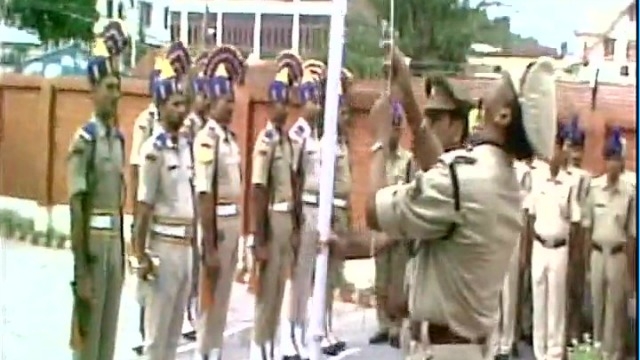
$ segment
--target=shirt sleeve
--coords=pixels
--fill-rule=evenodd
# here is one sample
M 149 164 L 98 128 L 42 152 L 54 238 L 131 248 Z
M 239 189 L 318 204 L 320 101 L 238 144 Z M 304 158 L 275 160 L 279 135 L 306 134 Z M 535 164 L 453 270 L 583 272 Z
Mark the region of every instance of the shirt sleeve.
M 259 135 L 254 146 L 252 157 L 252 164 L 251 183 L 255 185 L 266 185 L 268 181 L 270 156 L 273 156 L 271 146 L 263 131 Z
M 453 196 L 453 187 L 451 181 L 451 177 L 448 166 L 443 163 L 439 163 L 433 168 L 426 172 L 417 174 L 414 180 L 409 184 L 389 186 L 378 191 L 375 196 L 376 215 L 381 231 L 393 238 L 404 239 L 416 239 L 435 240 L 446 236 L 453 224 L 458 221 L 459 214 L 456 213 Z
M 636 195 L 634 191 L 631 196 L 629 201 L 629 205 L 627 211 L 627 224 L 626 222 L 627 227 L 626 232 L 627 230 L 627 235 L 635 239 L 637 235 L 636 230 L 637 232 L 636 226 L 637 222 L 636 199 Z
M 581 221 L 584 228 L 591 228 L 593 223 L 594 200 L 593 196 L 594 190 L 590 189 L 586 196 L 582 210 L 582 217 Z
M 194 143 L 194 149 L 193 149 L 195 161 L 194 170 L 195 176 L 194 185 L 196 193 L 211 193 L 212 191 L 215 159 L 217 155 L 215 147 L 216 147 L 215 140 L 202 135 L 198 135 Z
M 576 185 L 571 187 L 568 202 L 569 202 L 568 206 L 570 211 L 570 219 L 571 223 L 575 224 L 579 224 L 581 222 L 582 214 L 580 203 L 578 200 L 578 195 L 581 191 L 577 183 Z
M 144 111 L 139 114 L 135 121 L 132 133 L 132 137 L 131 148 L 129 159 L 129 164 L 132 166 L 140 166 L 141 162 L 140 153 L 142 145 L 145 141 L 147 136 L 148 129 L 146 124 L 147 120 L 148 112 Z
M 82 130 L 80 128 L 74 137 L 70 145 L 69 150 L 67 164 L 67 180 L 68 194 L 69 198 L 87 191 L 87 170 L 89 161 L 91 144 L 89 140 L 85 139 L 81 134 Z
M 142 146 L 140 154 L 141 155 L 141 159 L 137 197 L 138 201 L 151 205 L 155 205 L 160 186 L 161 177 L 162 157 L 160 153 L 154 148 L 152 139 L 148 139 Z

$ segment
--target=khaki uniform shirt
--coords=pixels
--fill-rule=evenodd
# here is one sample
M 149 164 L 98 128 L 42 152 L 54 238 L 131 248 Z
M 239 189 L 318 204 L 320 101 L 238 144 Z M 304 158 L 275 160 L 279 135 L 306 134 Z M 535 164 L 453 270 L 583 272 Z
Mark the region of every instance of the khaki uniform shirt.
M 581 209 L 573 193 L 576 189 L 574 178 L 565 171 L 561 169 L 555 178 L 551 177 L 549 167 L 535 169 L 537 181 L 533 189 L 531 202 L 530 213 L 536 217 L 534 225 L 534 232 L 546 241 L 550 241 L 569 240 L 570 223 L 579 223 L 581 216 Z
M 137 196 L 138 201 L 154 206 L 154 215 L 164 217 L 184 219 L 193 219 L 194 214 L 193 199 L 191 180 L 193 172 L 193 166 L 191 156 L 191 142 L 186 138 L 179 135 L 177 143 L 173 142 L 167 133 L 163 131 L 157 135 L 146 140 L 142 145 L 141 154 L 140 177 Z
M 381 230 L 391 237 L 401 239 L 420 239 L 426 243 L 416 256 L 415 285 L 409 300 L 410 311 L 413 319 L 447 326 L 462 336 L 473 338 L 486 337 L 493 328 L 498 310 L 498 296 L 502 290 L 504 278 L 522 228 L 520 187 L 510 160 L 502 150 L 490 145 L 480 145 L 471 149 L 450 151 L 442 155 L 439 163 L 427 172 L 419 172 L 411 183 L 386 187 L 378 192 L 375 197 L 377 217 Z M 460 210 L 456 211 L 451 167 L 456 169 L 459 187 Z
M 158 108 L 152 102 L 146 109 L 141 112 L 135 120 L 132 135 L 132 141 L 129 161 L 129 165 L 139 166 L 141 162 L 140 155 L 140 150 L 143 143 L 150 137 L 158 134 L 163 131 L 162 127 L 159 122 Z
M 195 168 L 195 176 L 194 185 L 197 193 L 211 193 L 214 173 L 214 164 L 217 164 L 218 201 L 239 204 L 242 190 L 241 167 L 241 159 L 240 150 L 234 134 L 229 130 L 222 127 L 215 120 L 209 119 L 204 128 L 197 133 L 194 144 Z
M 592 180 L 588 193 L 585 205 L 584 216 L 582 222 L 584 227 L 592 229 L 592 241 L 605 245 L 613 245 L 624 242 L 630 237 L 636 238 L 636 222 L 637 220 L 635 191 L 621 178 L 617 184 L 612 186 L 608 185 L 606 174 Z
M 123 140 L 117 129 L 113 128 L 108 132 L 104 124 L 94 118 L 77 131 L 70 144 L 67 167 L 67 181 L 69 198 L 88 191 L 87 168 L 93 160 L 94 183 L 92 190 L 92 205 L 94 209 L 116 211 L 121 208 L 124 185 L 123 179 L 124 155 L 122 151 L 123 145 Z M 91 146 L 94 146 L 93 159 L 91 159 Z
M 293 148 L 289 139 L 286 135 L 280 134 L 276 128 L 269 122 L 265 129 L 261 130 L 255 143 L 252 158 L 252 175 L 251 183 L 255 185 L 268 185 L 270 189 L 271 204 L 286 203 L 292 204 L 293 200 L 291 177 L 291 173 L 293 169 Z

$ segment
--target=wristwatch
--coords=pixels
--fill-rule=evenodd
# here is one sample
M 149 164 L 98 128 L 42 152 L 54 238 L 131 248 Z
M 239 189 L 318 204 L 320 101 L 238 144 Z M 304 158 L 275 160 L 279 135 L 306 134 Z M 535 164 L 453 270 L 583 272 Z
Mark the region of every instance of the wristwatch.
M 377 141 L 371 146 L 370 150 L 373 154 L 374 153 L 378 151 L 383 149 L 384 147 L 384 145 L 382 141 Z

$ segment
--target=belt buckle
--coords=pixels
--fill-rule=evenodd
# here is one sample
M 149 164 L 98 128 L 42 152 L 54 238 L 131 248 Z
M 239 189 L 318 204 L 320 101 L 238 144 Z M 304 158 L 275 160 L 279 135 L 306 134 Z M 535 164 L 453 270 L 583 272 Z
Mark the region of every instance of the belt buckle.
M 302 196 L 302 201 L 305 203 L 310 204 L 314 204 L 314 205 L 318 204 L 318 196 L 314 194 L 308 193 L 303 193 Z
M 224 217 L 229 216 L 233 216 L 238 214 L 238 209 L 237 205 L 233 204 L 225 204 L 223 205 L 216 205 L 216 214 L 219 216 Z

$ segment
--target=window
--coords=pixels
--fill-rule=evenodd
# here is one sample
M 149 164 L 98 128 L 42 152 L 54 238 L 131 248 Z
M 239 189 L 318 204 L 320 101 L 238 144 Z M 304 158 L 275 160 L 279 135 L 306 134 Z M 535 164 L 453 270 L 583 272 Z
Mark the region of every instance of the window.
M 240 49 L 249 49 L 250 52 L 253 52 L 253 30 L 255 22 L 255 18 L 254 14 L 229 13 L 225 13 L 222 19 L 222 43 L 234 45 Z M 262 33 L 265 34 L 264 26 Z M 215 22 L 212 23 L 215 27 Z
M 141 24 L 145 27 L 149 27 L 151 26 L 152 4 L 147 2 L 141 2 L 139 3 L 140 7 L 140 20 Z
M 110 19 L 114 17 L 113 14 L 113 0 L 107 0 L 106 3 L 107 8 L 106 9 L 106 17 Z
M 170 14 L 169 25 L 170 29 L 171 39 L 172 42 L 180 40 L 181 31 L 180 24 L 180 12 L 171 11 Z
M 611 58 L 614 56 L 615 50 L 615 45 L 616 39 L 606 37 L 603 39 L 604 57 L 607 59 Z
M 628 42 L 627 47 L 627 61 L 632 62 L 636 62 L 637 60 L 637 42 L 634 40 Z
M 188 45 L 199 45 L 203 42 L 204 18 L 204 14 L 200 13 L 188 13 L 187 19 L 188 25 Z
M 625 65 L 620 67 L 620 75 L 626 77 L 630 76 L 629 75 L 629 66 L 627 65 Z

